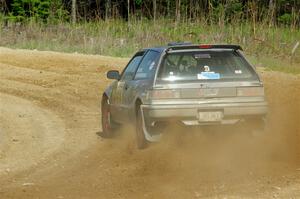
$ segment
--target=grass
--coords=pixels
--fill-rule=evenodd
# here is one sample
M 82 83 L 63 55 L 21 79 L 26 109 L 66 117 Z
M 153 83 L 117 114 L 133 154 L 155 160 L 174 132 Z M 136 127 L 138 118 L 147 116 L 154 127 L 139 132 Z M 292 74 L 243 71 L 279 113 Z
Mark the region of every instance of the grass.
M 286 60 L 284 64 L 289 63 L 291 51 L 296 42 L 300 40 L 300 33 L 299 29 L 293 29 L 289 27 L 270 27 L 262 23 L 255 26 L 255 34 L 251 23 L 242 22 L 219 26 L 219 25 L 210 25 L 200 21 L 191 23 L 184 22 L 177 24 L 172 20 L 164 19 L 157 20 L 156 22 L 149 20 L 131 20 L 130 24 L 122 20 L 116 20 L 80 23 L 73 25 L 69 23 L 47 24 L 30 21 L 24 24 L 9 24 L 4 26 L 3 16 L 0 16 L 0 46 L 15 48 L 46 50 L 65 52 L 77 52 L 82 53 L 108 55 L 122 57 L 130 57 L 137 50 L 144 47 L 164 45 L 171 41 L 190 41 L 194 43 L 229 43 L 240 44 L 244 49 L 247 55 L 251 55 L 256 63 L 262 62 L 263 65 L 273 70 L 280 70 L 286 72 L 298 73 L 300 60 L 300 46 L 296 51 L 293 60 L 294 64 L 291 64 L 287 67 L 274 60 Z
M 300 64 L 299 62 L 295 62 L 291 63 L 290 60 L 285 59 L 281 59 L 269 57 L 262 57 L 258 58 L 250 55 L 251 56 L 247 56 L 251 63 L 257 67 L 262 67 L 269 71 L 278 71 L 286 73 L 295 74 L 300 74 Z

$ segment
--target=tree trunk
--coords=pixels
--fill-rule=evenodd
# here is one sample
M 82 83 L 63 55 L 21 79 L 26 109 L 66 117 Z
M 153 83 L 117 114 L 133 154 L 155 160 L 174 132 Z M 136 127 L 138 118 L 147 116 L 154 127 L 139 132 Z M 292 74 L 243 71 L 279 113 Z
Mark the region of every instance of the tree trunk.
M 268 12 L 269 18 L 269 26 L 273 26 L 274 25 L 274 21 L 275 17 L 276 7 L 275 2 L 276 4 L 275 0 L 269 0 L 269 10 L 268 8 L 269 14 Z
M 76 22 L 76 0 L 72 0 L 72 9 L 71 13 L 72 17 L 72 23 L 75 24 Z
M 96 16 L 97 20 L 101 18 L 101 13 L 100 4 L 100 0 L 96 0 Z
M 111 16 L 111 0 L 106 0 L 105 7 L 105 20 L 109 19 Z
M 191 22 L 192 17 L 193 7 L 195 7 L 195 3 L 192 7 L 193 2 L 191 1 L 193 0 L 190 0 L 189 3 L 189 22 Z
M 153 0 L 153 20 L 156 21 L 156 9 L 157 5 L 156 4 L 156 0 Z
M 170 0 L 167 0 L 167 16 L 169 19 L 170 15 Z
M 130 0 L 127 0 L 127 12 L 128 20 L 128 24 L 130 21 Z
M 181 0 L 176 0 L 176 21 L 177 23 L 180 22 L 181 16 L 180 17 L 181 11 Z

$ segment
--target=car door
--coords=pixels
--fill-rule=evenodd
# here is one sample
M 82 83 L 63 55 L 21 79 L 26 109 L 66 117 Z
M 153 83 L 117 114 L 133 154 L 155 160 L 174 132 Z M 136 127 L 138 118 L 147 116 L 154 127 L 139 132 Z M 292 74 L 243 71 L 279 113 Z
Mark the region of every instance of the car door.
M 123 100 L 123 91 L 126 90 L 126 82 L 131 80 L 133 79 L 138 66 L 145 52 L 141 51 L 137 53 L 136 53 L 126 66 L 122 73 L 119 81 L 117 82 L 115 87 L 112 93 L 111 108 L 111 113 L 115 121 L 120 122 L 124 121 L 125 114 L 124 111 L 122 104 Z
M 135 100 L 138 94 L 143 92 L 146 88 L 150 86 L 153 81 L 153 80 L 157 66 L 157 64 L 160 54 L 159 52 L 152 50 L 148 50 L 144 56 L 140 64 L 139 65 L 137 70 L 133 79 L 126 81 L 123 92 L 122 103 L 123 110 L 129 120 L 133 119 L 132 118 L 132 113 L 134 113 Z

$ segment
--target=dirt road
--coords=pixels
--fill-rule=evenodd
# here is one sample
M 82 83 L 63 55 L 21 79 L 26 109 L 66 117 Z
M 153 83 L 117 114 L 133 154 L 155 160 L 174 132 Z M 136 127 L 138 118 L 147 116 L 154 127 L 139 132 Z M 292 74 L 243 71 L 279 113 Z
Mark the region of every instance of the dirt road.
M 300 77 L 281 73 L 262 71 L 261 75 L 265 82 L 266 92 L 270 106 L 267 129 L 263 136 L 249 137 L 244 134 L 211 134 L 200 132 L 196 129 L 180 129 L 171 127 L 162 142 L 142 151 L 135 149 L 131 127 L 123 128 L 114 139 L 103 139 L 96 134 L 101 131 L 100 118 L 100 100 L 102 92 L 109 82 L 105 77 L 105 71 L 112 68 L 121 69 L 128 59 L 87 55 L 46 52 L 0 48 L 0 198 L 145 198 L 300 198 Z

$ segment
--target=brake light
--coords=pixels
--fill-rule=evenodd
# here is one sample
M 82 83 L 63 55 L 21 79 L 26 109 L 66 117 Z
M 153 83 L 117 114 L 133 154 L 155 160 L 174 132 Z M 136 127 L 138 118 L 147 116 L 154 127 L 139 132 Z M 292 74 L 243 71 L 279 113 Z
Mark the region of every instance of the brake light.
M 264 88 L 262 87 L 244 87 L 240 88 L 237 88 L 237 96 L 264 96 Z
M 203 49 L 207 49 L 212 48 L 212 45 L 202 44 L 204 45 L 200 45 L 199 48 Z
M 178 91 L 169 89 L 164 89 L 160 90 L 153 90 L 148 92 L 148 99 L 167 99 L 178 98 L 180 97 L 180 93 Z

